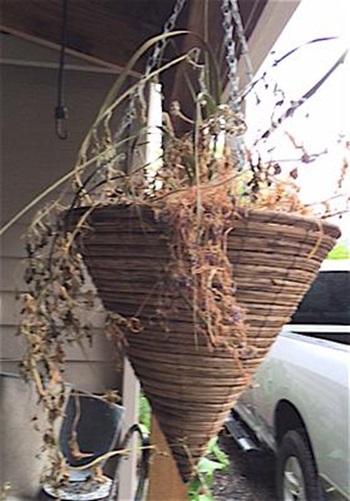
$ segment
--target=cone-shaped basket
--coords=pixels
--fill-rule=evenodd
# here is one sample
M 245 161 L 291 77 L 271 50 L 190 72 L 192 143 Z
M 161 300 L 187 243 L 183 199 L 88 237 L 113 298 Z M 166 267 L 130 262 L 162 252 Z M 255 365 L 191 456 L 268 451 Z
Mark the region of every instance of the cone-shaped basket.
M 184 481 L 190 480 L 199 459 L 205 452 L 208 441 L 219 432 L 239 393 L 245 388 L 256 368 L 266 354 L 281 328 L 289 319 L 316 276 L 322 261 L 333 246 L 340 233 L 337 227 L 314 219 L 275 212 L 260 211 L 238 212 L 228 243 L 228 254 L 233 267 L 233 277 L 237 288 L 236 299 L 246 312 L 246 321 L 249 344 L 256 348 L 254 356 L 242 361 L 224 346 L 209 347 L 208 339 L 194 334 L 192 313 L 180 290 L 177 294 L 174 287 L 164 297 L 164 284 L 169 281 L 168 265 L 170 258 L 166 224 L 155 220 L 152 209 L 138 206 L 122 207 L 102 207 L 92 212 L 88 219 L 91 230 L 84 233 L 79 245 L 87 267 L 105 307 L 126 317 L 138 318 L 143 329 L 127 330 L 127 354 L 147 396 L 161 428 L 166 437 Z M 75 220 L 82 215 L 83 210 L 76 210 L 71 216 Z

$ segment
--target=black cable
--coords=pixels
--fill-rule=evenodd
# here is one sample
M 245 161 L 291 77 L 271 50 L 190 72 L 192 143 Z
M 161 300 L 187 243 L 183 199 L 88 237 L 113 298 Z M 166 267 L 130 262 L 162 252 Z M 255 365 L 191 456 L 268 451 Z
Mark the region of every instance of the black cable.
M 135 432 L 138 435 L 141 442 L 141 448 L 142 450 L 139 468 L 138 481 L 136 492 L 134 497 L 134 501 L 142 501 L 147 477 L 148 479 L 149 462 L 151 451 L 148 434 L 144 433 L 138 424 L 133 424 L 127 432 L 120 446 L 121 451 L 126 450 Z M 116 466 L 112 487 L 108 497 L 108 501 L 114 501 L 117 495 L 118 477 L 118 471 L 120 463 L 120 455 L 119 457 Z
M 65 56 L 67 41 L 67 22 L 68 0 L 62 0 L 62 16 L 61 39 L 61 47 L 60 54 L 58 75 L 57 86 L 57 103 L 55 109 L 55 126 L 56 134 L 60 139 L 64 140 L 68 138 L 68 134 L 67 130 L 63 126 L 65 121 L 68 117 L 68 111 L 65 105 L 64 100 L 64 70 Z

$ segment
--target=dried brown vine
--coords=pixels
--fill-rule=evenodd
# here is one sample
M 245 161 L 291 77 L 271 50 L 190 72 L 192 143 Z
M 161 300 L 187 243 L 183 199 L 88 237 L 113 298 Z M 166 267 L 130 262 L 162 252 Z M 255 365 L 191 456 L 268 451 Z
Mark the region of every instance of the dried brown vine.
M 184 285 L 188 301 L 192 308 L 194 321 L 194 332 L 204 333 L 211 345 L 223 345 L 235 352 L 238 361 L 250 356 L 255 347 L 248 346 L 245 334 L 244 312 L 235 299 L 235 283 L 226 250 L 227 238 L 234 225 L 238 207 L 248 210 L 252 208 L 269 209 L 303 214 L 309 211 L 299 200 L 296 185 L 292 179 L 281 180 L 279 165 L 254 164 L 247 151 L 246 168 L 242 170 L 235 164 L 229 144 L 232 137 L 244 134 L 245 126 L 242 116 L 219 104 L 210 114 L 205 109 L 214 106 L 209 94 L 196 103 L 197 115 L 192 132 L 176 138 L 171 127 L 164 131 L 163 164 L 156 175 L 154 187 L 148 186 L 144 163 L 132 171 L 128 170 L 128 150 L 132 149 L 133 157 L 142 147 L 143 124 L 140 132 L 114 143 L 110 120 L 118 104 L 110 104 L 93 126 L 82 146 L 75 169 L 72 186 L 75 194 L 70 204 L 54 203 L 37 214 L 26 236 L 26 250 L 27 254 L 25 280 L 29 290 L 22 296 L 23 312 L 20 333 L 26 339 L 27 348 L 21 367 L 23 376 L 34 380 L 38 393 L 39 400 L 46 412 L 47 424 L 43 431 L 44 447 L 49 455 L 49 466 L 45 474 L 52 484 L 59 486 L 68 479 L 66 464 L 57 444 L 57 424 L 63 416 L 67 389 L 64 376 L 67 346 L 72 343 L 81 345 L 92 342 L 92 326 L 88 312 L 94 309 L 96 302 L 95 291 L 90 285 L 76 241 L 82 232 L 91 231 L 86 221 L 90 211 L 105 205 L 144 204 L 153 208 L 156 217 L 167 221 L 170 228 L 170 269 L 173 283 Z M 117 349 L 123 350 L 124 329 L 143 329 L 137 317 L 125 318 L 117 314 L 106 312 L 105 333 L 112 336 Z M 74 229 L 66 227 L 67 213 L 81 206 L 88 206 L 89 210 Z M 165 297 L 159 312 L 160 317 L 167 314 Z M 236 334 L 234 341 L 229 335 L 234 325 Z M 80 453 L 74 441 L 75 453 Z M 108 393 L 107 400 L 116 396 Z M 168 125 L 172 121 L 167 115 Z

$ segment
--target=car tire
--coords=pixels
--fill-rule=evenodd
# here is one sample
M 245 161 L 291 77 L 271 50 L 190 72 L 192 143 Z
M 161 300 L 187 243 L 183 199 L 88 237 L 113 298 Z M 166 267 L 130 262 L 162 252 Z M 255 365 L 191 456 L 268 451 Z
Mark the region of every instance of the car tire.
M 291 430 L 286 433 L 282 439 L 277 456 L 276 475 L 277 491 L 279 501 L 323 501 L 324 499 L 313 456 L 304 430 Z

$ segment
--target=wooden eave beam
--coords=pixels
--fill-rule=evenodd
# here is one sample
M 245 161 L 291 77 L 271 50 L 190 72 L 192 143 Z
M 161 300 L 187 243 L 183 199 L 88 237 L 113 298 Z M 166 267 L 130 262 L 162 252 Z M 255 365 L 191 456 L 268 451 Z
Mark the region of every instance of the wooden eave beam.
M 135 51 L 143 42 L 161 31 L 163 23 L 173 8 L 173 0 L 150 0 L 147 12 L 139 13 L 138 4 L 141 8 L 143 3 L 137 0 L 131 5 L 125 0 L 69 0 L 68 4 L 67 53 L 118 72 L 123 68 Z M 11 34 L 57 49 L 61 45 L 62 0 L 0 0 L 1 23 L 0 29 Z M 194 76 L 195 72 L 184 64 L 161 76 L 165 86 L 166 97 L 165 106 L 168 110 L 172 100 L 177 99 L 181 102 L 185 114 L 192 115 L 193 103 L 184 78 L 184 67 Z M 204 7 L 207 3 L 202 0 L 188 0 L 178 22 L 176 28 L 187 29 L 204 36 Z M 221 0 L 209 0 L 209 42 L 217 56 L 218 61 L 223 39 L 223 32 L 221 24 Z M 254 32 L 255 26 L 264 9 L 267 0 L 238 0 L 248 39 Z M 181 54 L 187 51 L 192 47 L 199 44 L 193 36 L 178 37 L 176 43 Z M 138 77 L 144 72 L 146 57 L 134 69 L 131 75 Z M 227 69 L 225 62 L 220 69 L 221 76 L 224 80 Z M 179 129 L 184 128 L 182 122 Z
M 89 0 L 75 0 L 68 3 L 68 19 L 67 52 L 71 54 L 94 63 L 120 71 L 140 45 L 147 39 L 159 32 L 159 26 L 152 30 L 149 23 L 133 23 L 131 17 L 129 22 L 125 16 L 118 16 L 116 11 L 105 8 L 103 3 Z M 1 0 L 0 5 L 1 19 L 0 30 L 52 48 L 59 48 L 61 43 L 62 4 L 61 0 Z M 134 75 L 138 76 L 143 72 L 144 60 L 135 67 Z

